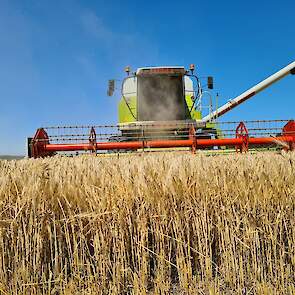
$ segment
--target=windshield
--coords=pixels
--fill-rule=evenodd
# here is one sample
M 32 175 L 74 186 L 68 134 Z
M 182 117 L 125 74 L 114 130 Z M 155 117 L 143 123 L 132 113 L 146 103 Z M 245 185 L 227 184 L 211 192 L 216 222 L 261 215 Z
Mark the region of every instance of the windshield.
M 180 120 L 185 120 L 188 112 L 187 106 L 184 99 L 183 77 L 180 75 L 146 75 L 137 77 L 138 103 L 138 121 L 157 121 Z

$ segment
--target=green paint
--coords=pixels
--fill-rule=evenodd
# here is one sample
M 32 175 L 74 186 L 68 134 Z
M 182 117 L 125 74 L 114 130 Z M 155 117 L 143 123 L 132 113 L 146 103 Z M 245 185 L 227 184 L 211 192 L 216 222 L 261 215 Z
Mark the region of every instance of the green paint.
M 120 100 L 118 105 L 118 109 L 119 123 L 129 123 L 134 122 L 137 120 L 133 117 L 135 116 L 136 118 L 137 114 L 137 99 L 135 95 L 134 97 L 132 97 L 126 98 L 126 99 L 128 103 L 129 107 L 127 106 L 126 102 L 122 97 Z M 131 110 L 132 112 L 129 111 Z

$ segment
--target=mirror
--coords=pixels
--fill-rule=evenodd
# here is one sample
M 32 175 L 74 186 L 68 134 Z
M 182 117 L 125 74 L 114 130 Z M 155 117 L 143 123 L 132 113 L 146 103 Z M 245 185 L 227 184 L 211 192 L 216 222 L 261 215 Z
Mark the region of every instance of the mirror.
M 108 89 L 107 94 L 108 96 L 112 96 L 114 92 L 115 88 L 115 80 L 109 80 L 108 83 Z
M 211 76 L 209 76 L 207 80 L 208 89 L 213 89 L 213 77 Z

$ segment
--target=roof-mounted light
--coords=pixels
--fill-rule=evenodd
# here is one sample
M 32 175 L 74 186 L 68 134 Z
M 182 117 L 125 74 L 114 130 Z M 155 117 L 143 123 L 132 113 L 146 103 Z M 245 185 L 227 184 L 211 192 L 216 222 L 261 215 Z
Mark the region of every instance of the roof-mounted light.
M 193 74 L 193 73 L 195 69 L 195 65 L 194 64 L 190 64 L 189 68 L 192 74 Z
M 130 66 L 126 66 L 125 68 L 125 72 L 127 73 L 128 77 L 129 75 L 131 71 L 131 70 Z

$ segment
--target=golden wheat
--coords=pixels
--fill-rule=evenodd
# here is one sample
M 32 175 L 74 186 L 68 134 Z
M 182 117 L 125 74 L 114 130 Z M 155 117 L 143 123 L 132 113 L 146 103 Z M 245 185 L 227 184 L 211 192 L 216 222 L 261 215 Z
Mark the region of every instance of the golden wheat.
M 86 157 L 12 161 L 0 161 L 0 294 L 228 294 L 290 294 L 295 292 L 294 272 L 295 268 L 295 154 L 266 154 L 253 155 L 206 156 L 185 154 L 151 155 L 105 158 Z

